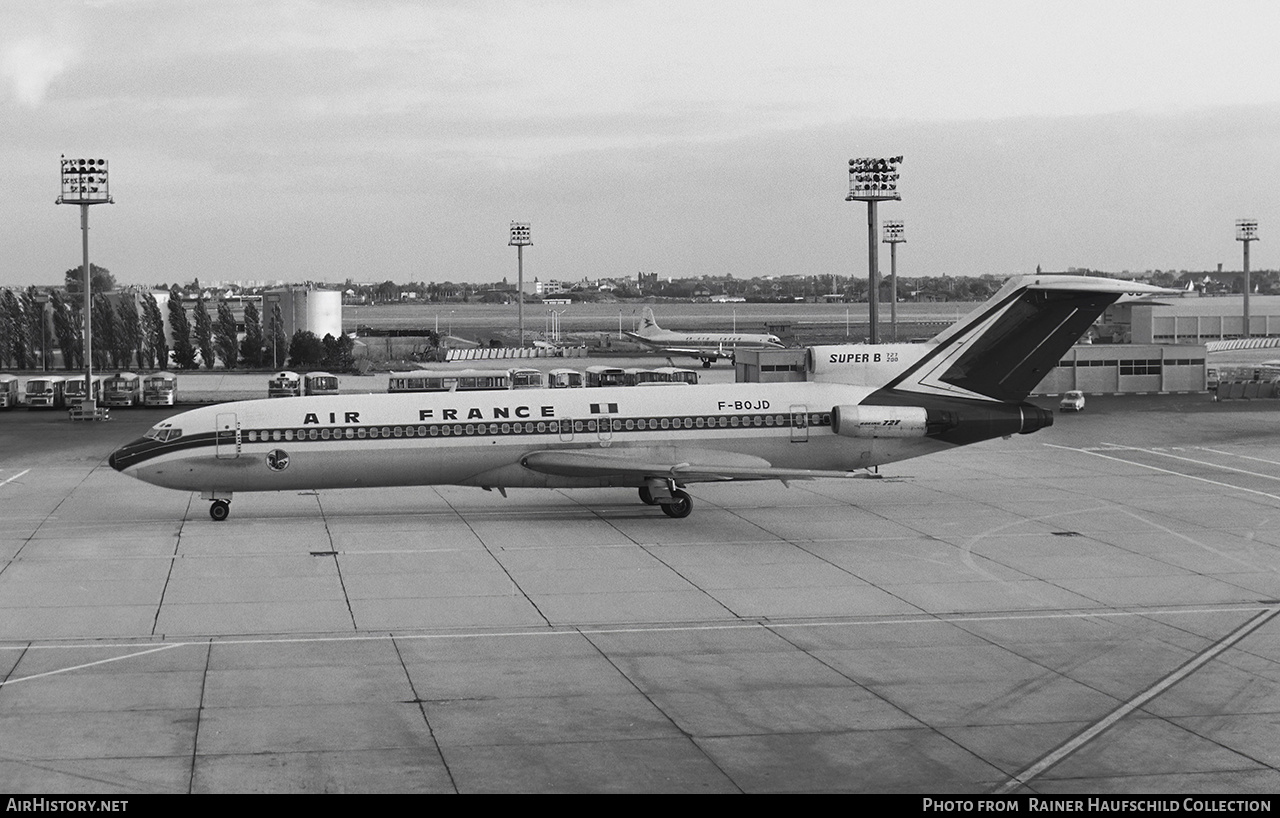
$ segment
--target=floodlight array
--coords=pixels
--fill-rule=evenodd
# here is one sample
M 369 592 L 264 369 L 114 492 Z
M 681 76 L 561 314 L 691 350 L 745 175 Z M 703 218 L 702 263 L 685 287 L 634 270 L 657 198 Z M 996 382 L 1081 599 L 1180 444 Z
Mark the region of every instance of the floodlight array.
M 530 223 L 526 222 L 511 222 L 510 227 L 510 235 L 509 246 L 527 246 L 532 244 Z
M 849 160 L 849 194 L 846 201 L 863 200 L 869 201 L 887 199 L 900 200 L 901 196 L 897 189 L 899 179 L 898 166 L 903 160 L 902 156 L 883 158 L 862 157 Z
M 883 231 L 883 242 L 888 243 L 902 243 L 906 241 L 905 236 L 905 229 L 903 220 L 884 220 L 882 225 Z
M 1256 219 L 1240 219 L 1236 221 L 1236 240 L 1245 242 L 1257 240 L 1258 238 L 1257 234 L 1258 224 Z
M 108 162 L 104 159 L 69 159 L 64 156 L 60 159 L 61 175 L 61 201 L 68 203 L 84 202 L 89 203 L 110 201 L 108 182 Z

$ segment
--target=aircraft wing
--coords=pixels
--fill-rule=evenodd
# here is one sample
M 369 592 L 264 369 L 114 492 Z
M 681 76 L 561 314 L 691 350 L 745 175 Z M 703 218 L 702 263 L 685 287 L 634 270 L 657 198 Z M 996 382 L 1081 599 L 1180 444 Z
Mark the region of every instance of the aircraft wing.
M 635 332 L 623 330 L 621 334 L 632 340 L 640 342 L 650 346 L 660 346 L 651 340 L 640 334 Z
M 712 358 L 731 357 L 731 353 L 727 352 L 721 347 L 670 346 L 633 332 L 623 331 L 623 335 L 652 347 L 663 353 L 677 355 L 686 355 L 696 357 L 708 357 Z
M 683 355 L 705 359 L 716 360 L 727 357 L 734 357 L 730 354 L 718 349 L 683 347 L 685 348 L 667 347 L 662 347 L 661 351 L 666 354 L 673 355 Z
M 677 447 L 620 447 L 607 449 L 551 450 L 530 453 L 520 460 L 524 467 L 546 474 L 574 477 L 632 476 L 638 479 L 665 478 L 689 482 L 778 479 L 793 480 L 838 477 L 851 478 L 870 477 L 866 472 L 775 468 L 765 458 L 718 450 Z
M 732 353 L 726 352 L 720 348 L 696 347 L 676 347 L 659 344 L 655 344 L 652 340 L 644 339 L 635 335 L 635 339 L 643 342 L 652 347 L 658 352 L 669 355 L 680 355 L 706 359 L 717 360 L 724 358 L 733 357 Z

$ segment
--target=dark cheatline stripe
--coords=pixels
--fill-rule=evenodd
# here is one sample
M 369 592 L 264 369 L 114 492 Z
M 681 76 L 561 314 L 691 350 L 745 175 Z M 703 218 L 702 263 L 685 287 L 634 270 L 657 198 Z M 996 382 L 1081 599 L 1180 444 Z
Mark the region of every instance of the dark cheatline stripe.
M 784 429 L 802 426 L 813 428 L 830 427 L 830 412 L 805 412 L 805 424 L 796 424 L 790 412 L 772 412 L 767 414 L 701 416 L 691 415 L 601 419 L 591 418 L 568 418 L 534 421 L 464 421 L 445 423 L 378 424 L 356 426 L 315 426 L 241 430 L 242 441 L 250 443 L 278 443 L 427 438 L 440 439 L 455 437 L 529 436 L 572 433 L 579 434 L 729 430 Z
M 445 423 L 379 424 L 363 426 L 288 427 L 240 430 L 240 444 L 333 443 L 361 440 L 467 438 L 472 437 L 560 435 L 566 434 L 664 433 L 694 431 L 752 431 L 764 429 L 817 428 L 831 427 L 831 413 L 827 412 L 804 412 L 804 424 L 797 423 L 791 412 L 773 412 L 760 414 L 652 416 L 633 418 L 568 418 L 537 421 L 480 421 Z M 126 445 L 111 455 L 110 464 L 120 470 L 168 453 L 215 446 L 220 438 L 224 444 L 235 445 L 234 432 L 185 435 L 166 443 L 144 438 Z

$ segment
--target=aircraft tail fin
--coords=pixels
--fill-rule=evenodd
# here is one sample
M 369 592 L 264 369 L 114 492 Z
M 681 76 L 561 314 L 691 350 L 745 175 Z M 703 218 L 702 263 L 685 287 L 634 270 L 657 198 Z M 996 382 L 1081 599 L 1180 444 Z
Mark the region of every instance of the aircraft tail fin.
M 1022 402 L 1057 363 L 1112 302 L 1127 294 L 1159 294 L 1171 291 L 1150 285 L 1099 277 L 1056 275 L 1013 277 L 987 302 L 934 338 L 931 349 L 885 385 L 894 390 L 957 397 L 982 398 L 1006 402 Z
M 638 335 L 646 337 L 653 336 L 663 331 L 657 323 L 652 308 L 646 307 L 642 310 L 641 321 L 641 326 Z

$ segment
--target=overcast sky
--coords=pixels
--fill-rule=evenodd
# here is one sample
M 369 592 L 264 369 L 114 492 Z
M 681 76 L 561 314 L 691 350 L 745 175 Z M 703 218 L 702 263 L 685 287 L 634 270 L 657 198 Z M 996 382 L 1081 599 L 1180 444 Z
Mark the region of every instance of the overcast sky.
M 1275 269 L 1280 229 L 1280 6 L 1271 0 L 1036 1 L 970 0 L 778 2 L 488 2 L 72 0 L 0 0 L 0 286 L 57 282 L 81 261 L 78 207 L 56 205 L 59 156 L 107 158 L 115 204 L 91 208 L 91 260 L 127 283 L 228 280 L 515 281 L 516 252 L 506 245 L 510 220 L 531 221 L 534 246 L 525 250 L 525 277 L 570 279 L 624 276 L 866 274 L 866 204 L 845 202 L 848 158 L 902 154 L 901 202 L 880 204 L 880 217 L 904 219 L 908 243 L 898 252 L 901 275 L 1002 275 L 1077 267 L 1112 270 L 1240 268 L 1235 219 L 1259 219 L 1252 269 Z

